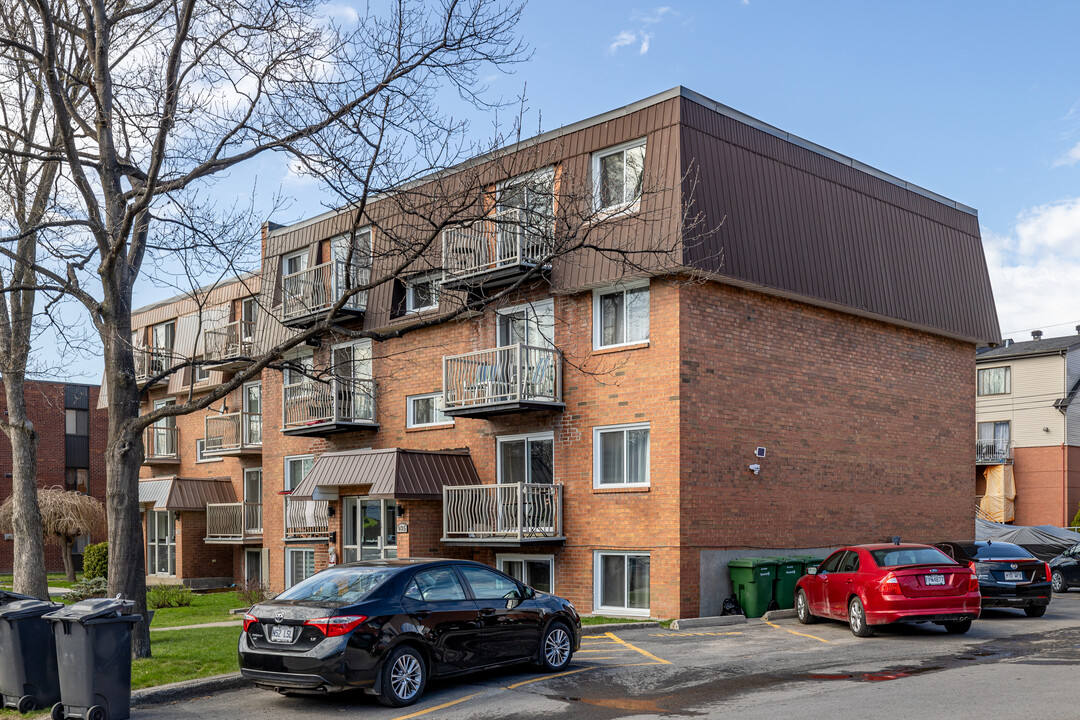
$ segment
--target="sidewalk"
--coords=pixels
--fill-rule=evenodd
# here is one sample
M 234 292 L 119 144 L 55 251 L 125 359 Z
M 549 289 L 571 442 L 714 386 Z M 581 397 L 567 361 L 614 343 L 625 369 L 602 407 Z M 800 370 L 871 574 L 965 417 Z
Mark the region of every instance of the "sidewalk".
M 155 627 L 151 626 L 150 631 L 183 630 L 216 627 L 242 626 L 243 620 L 228 620 L 222 621 L 189 625 L 166 627 Z

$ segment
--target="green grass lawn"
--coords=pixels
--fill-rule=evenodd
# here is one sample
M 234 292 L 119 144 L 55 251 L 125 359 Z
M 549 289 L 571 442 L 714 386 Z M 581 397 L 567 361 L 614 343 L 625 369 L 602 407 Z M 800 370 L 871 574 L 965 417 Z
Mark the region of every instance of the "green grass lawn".
M 175 608 L 163 608 L 156 610 L 151 627 L 156 628 L 173 627 L 231 620 L 241 620 L 240 616 L 227 614 L 230 609 L 244 607 L 244 603 L 239 598 L 236 592 L 195 594 L 192 606 Z M 154 633 L 155 637 L 161 633 Z
M 132 689 L 138 689 L 187 680 L 238 671 L 237 645 L 241 629 L 237 627 L 215 627 L 189 630 L 176 630 L 151 633 L 151 658 L 135 660 L 132 670 Z
M 65 588 L 70 587 L 71 583 L 67 581 L 65 573 L 50 573 L 46 576 L 49 587 L 60 587 Z M 4 589 L 11 590 L 13 582 L 13 576 L 10 574 L 0 574 L 0 589 Z M 77 578 L 81 579 L 81 575 L 77 574 Z
M 581 616 L 581 622 L 582 626 L 599 625 L 617 623 L 631 623 L 636 622 L 649 621 L 651 618 L 634 618 L 618 617 L 596 616 Z

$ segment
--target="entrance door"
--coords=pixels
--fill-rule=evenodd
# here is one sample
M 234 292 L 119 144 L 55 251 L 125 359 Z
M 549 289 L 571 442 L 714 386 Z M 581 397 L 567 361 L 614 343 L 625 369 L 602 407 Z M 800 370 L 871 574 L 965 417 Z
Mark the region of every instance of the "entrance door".
M 175 576 L 175 514 L 171 511 L 148 511 L 147 520 L 147 567 L 149 572 L 155 574 L 163 576 Z
M 261 415 L 261 383 L 257 382 L 243 385 L 243 441 L 245 445 L 261 445 L 261 430 L 262 426 Z
M 245 579 L 249 582 L 262 582 L 263 575 L 262 560 L 262 551 L 249 549 L 245 551 Z
M 372 499 L 356 497 L 345 497 L 342 502 L 342 511 L 344 515 L 343 546 L 344 562 L 351 562 L 356 560 L 389 559 L 397 557 L 396 536 L 396 501 L 392 499 Z

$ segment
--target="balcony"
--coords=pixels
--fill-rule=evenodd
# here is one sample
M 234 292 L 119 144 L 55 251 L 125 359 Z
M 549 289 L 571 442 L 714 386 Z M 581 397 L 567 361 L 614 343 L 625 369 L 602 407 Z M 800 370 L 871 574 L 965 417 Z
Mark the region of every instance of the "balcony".
M 370 281 L 370 268 L 353 263 L 336 260 L 284 276 L 282 282 L 283 293 L 282 324 L 288 327 L 307 327 L 324 318 L 331 309 L 349 289 L 365 285 Z M 367 291 L 351 296 L 340 309 L 341 316 L 360 316 L 366 311 Z
M 223 327 L 206 330 L 204 334 L 204 359 L 208 362 L 213 363 L 215 368 L 223 370 L 238 370 L 250 364 L 250 359 L 257 354 L 254 343 L 255 322 L 251 321 L 234 321 Z
M 284 434 L 302 436 L 321 436 L 354 430 L 377 429 L 375 399 L 375 381 L 368 379 L 336 378 L 326 381 L 306 379 L 283 387 Z
M 242 412 L 235 412 L 221 415 L 207 415 L 204 424 L 204 455 L 221 456 L 236 456 L 262 454 L 262 423 L 261 414 Z
M 444 413 L 449 416 L 482 418 L 507 413 L 530 411 L 561 411 L 564 406 L 561 395 L 561 356 L 556 350 L 517 344 L 509 346 L 478 351 L 456 356 L 443 356 L 443 375 Z
M 308 500 L 285 497 L 285 540 L 297 540 L 326 539 L 329 533 L 329 521 L 328 500 Z
M 443 488 L 443 542 L 461 544 L 484 545 L 521 545 L 539 543 L 560 543 L 565 541 L 562 525 L 562 485 L 514 483 L 455 487 L 447 486 Z
M 1006 464 L 1012 462 L 1012 448 L 1010 440 L 1006 439 L 1000 440 L 976 440 L 976 465 L 989 465 Z
M 509 284 L 529 270 L 536 267 L 550 254 L 552 247 L 553 225 L 550 221 L 538 222 L 539 218 L 528 218 L 526 211 L 519 209 L 508 209 L 486 218 L 444 230 L 442 234 L 442 255 L 445 269 L 444 286 L 450 289 L 468 289 L 482 286 L 493 287 Z
M 205 542 L 213 543 L 244 544 L 250 542 L 261 542 L 262 534 L 262 503 L 245 502 L 241 503 L 207 503 L 207 530 Z
M 166 372 L 171 369 L 176 360 L 173 349 L 169 347 L 152 347 L 148 348 L 135 348 L 134 354 L 136 381 L 140 383 Z M 169 378 L 165 377 L 157 382 L 167 382 Z
M 180 463 L 179 453 L 178 430 L 175 426 L 153 425 L 144 430 L 144 465 L 175 465 Z

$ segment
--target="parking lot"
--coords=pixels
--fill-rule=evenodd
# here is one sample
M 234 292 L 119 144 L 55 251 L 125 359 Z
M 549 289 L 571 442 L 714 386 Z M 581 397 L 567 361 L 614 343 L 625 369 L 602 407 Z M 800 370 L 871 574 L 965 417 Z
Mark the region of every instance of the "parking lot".
M 934 625 L 902 626 L 882 629 L 871 639 L 854 638 L 844 623 L 824 622 L 804 627 L 792 618 L 686 631 L 637 629 L 608 633 L 585 633 L 582 647 L 567 672 L 545 675 L 523 667 L 430 683 L 424 697 L 413 707 L 394 710 L 380 706 L 373 697 L 351 693 L 320 697 L 282 697 L 268 691 L 248 689 L 136 711 L 139 718 L 333 718 L 356 714 L 375 720 L 418 718 L 482 719 L 660 717 L 678 716 L 764 718 L 797 715 L 804 718 L 867 717 L 888 709 L 924 717 L 1075 716 L 1080 694 L 1075 678 L 1080 652 L 1080 592 L 1056 595 L 1045 617 L 1031 620 L 1018 610 L 988 610 L 966 635 L 953 637 Z

